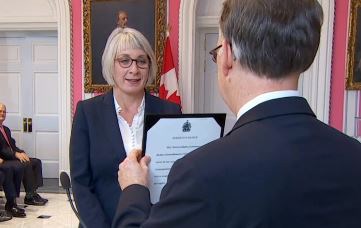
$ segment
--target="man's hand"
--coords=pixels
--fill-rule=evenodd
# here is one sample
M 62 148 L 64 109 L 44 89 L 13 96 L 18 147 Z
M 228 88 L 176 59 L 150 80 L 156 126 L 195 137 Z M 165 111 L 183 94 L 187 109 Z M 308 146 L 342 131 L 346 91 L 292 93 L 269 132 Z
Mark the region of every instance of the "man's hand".
M 0 159 L 0 163 L 1 165 L 4 161 L 1 157 Z
M 26 161 L 29 162 L 30 160 L 30 159 L 26 153 L 24 152 L 23 151 L 23 155 Z
M 137 184 L 142 185 L 146 187 L 148 187 L 148 165 L 150 161 L 150 157 L 148 156 L 141 157 L 141 150 L 132 150 L 130 154 L 127 157 L 119 166 L 118 177 L 118 181 L 121 188 L 123 190 L 127 187 L 133 184 Z
M 23 163 L 26 162 L 30 161 L 30 160 L 26 153 L 19 152 L 15 152 L 15 157 Z

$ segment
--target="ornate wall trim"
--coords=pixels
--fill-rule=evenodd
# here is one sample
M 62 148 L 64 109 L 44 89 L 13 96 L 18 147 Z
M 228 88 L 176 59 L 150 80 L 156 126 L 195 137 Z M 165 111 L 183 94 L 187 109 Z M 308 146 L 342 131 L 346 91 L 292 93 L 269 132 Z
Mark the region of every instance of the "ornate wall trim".
M 61 102 L 60 115 L 60 123 L 59 166 L 59 174 L 63 171 L 70 172 L 69 159 L 69 142 L 71 133 L 72 113 L 73 81 L 72 66 L 73 62 L 72 43 L 72 27 L 71 0 L 66 0 L 64 1 L 56 1 L 57 18 L 58 24 L 57 31 L 58 29 L 59 55 L 59 63 L 58 63 L 60 79 Z
M 194 80 L 195 44 L 195 26 L 197 0 L 190 1 L 188 0 L 182 0 L 181 2 L 179 16 L 180 14 L 179 23 L 180 21 L 179 32 L 179 75 L 180 83 L 179 81 L 180 92 L 182 103 L 182 109 L 184 113 L 190 113 L 194 111 Z

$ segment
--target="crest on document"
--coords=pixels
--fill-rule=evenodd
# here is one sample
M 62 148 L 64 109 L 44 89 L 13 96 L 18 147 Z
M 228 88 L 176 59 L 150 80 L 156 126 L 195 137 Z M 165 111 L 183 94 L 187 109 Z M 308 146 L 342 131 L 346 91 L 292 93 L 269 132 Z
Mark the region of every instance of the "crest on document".
M 183 124 L 182 128 L 183 132 L 190 132 L 191 130 L 192 125 L 191 124 L 188 120 Z

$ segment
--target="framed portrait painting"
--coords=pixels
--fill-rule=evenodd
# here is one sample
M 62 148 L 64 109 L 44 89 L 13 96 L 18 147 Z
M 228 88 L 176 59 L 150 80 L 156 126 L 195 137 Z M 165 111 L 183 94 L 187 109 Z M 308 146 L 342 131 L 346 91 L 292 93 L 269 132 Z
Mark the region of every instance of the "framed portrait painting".
M 137 29 L 147 38 L 155 52 L 158 69 L 156 79 L 146 88 L 150 91 L 157 92 L 158 88 L 159 80 L 163 59 L 163 53 L 165 38 L 166 24 L 166 0 L 83 0 L 83 16 L 84 66 L 85 72 L 84 89 L 85 93 L 104 92 L 112 88 L 106 82 L 102 75 L 102 69 L 101 62 L 102 56 L 106 43 L 108 37 L 115 28 L 121 24 L 121 14 L 127 14 L 126 26 Z
M 348 49 L 347 54 L 347 72 L 346 89 L 353 90 L 361 90 L 361 0 L 351 0 L 350 10 L 349 25 Z

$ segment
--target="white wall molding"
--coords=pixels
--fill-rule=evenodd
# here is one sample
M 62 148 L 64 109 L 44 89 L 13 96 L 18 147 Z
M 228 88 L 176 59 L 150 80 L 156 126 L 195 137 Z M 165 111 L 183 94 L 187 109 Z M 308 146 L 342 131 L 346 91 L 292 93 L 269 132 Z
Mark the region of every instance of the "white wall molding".
M 197 23 L 197 27 L 202 28 L 214 28 L 216 24 L 217 26 L 219 21 L 219 16 L 198 16 L 196 21 Z
M 59 91 L 61 91 L 60 114 L 59 122 L 60 127 L 59 156 L 59 173 L 63 171 L 70 173 L 69 158 L 69 143 L 71 132 L 71 125 L 72 121 L 71 117 L 72 113 L 71 111 L 72 101 L 71 103 L 72 95 L 72 70 L 71 66 L 72 62 L 72 57 L 71 44 L 72 46 L 71 31 L 72 28 L 71 23 L 71 13 L 70 0 L 64 0 L 62 1 L 56 1 L 56 7 L 58 26 L 57 28 L 58 32 L 58 53 L 58 57 L 59 61 L 58 65 L 59 69 L 58 70 L 60 77 L 60 87 Z
M 182 101 L 182 108 L 184 113 L 190 113 L 194 111 L 194 85 L 193 81 L 194 77 L 195 47 L 195 21 L 196 17 L 195 17 L 197 2 L 197 0 L 189 1 L 191 0 L 182 0 L 181 2 L 179 15 L 180 15 L 179 22 L 180 20 L 179 33 L 179 76 L 180 80 L 179 84 L 180 90 L 180 94 Z
M 10 31 L 21 31 L 25 30 L 30 31 L 37 31 L 52 30 L 56 30 L 57 26 L 57 23 L 55 22 L 15 22 L 17 23 L 9 22 L 0 22 L 0 30 L 5 31 L 3 30 Z
M 361 92 L 353 90 L 352 90 L 345 92 L 344 107 L 343 113 L 345 113 L 343 127 L 344 125 L 343 131 L 348 135 L 354 137 L 356 136 L 356 131 L 355 126 L 356 128 L 356 122 L 355 117 L 360 117 L 361 113 L 359 113 L 359 106 L 361 98 Z
M 329 123 L 330 96 L 331 80 L 332 52 L 334 19 L 334 11 L 335 9 L 334 0 L 319 0 L 319 1 L 323 8 L 324 14 L 324 23 L 322 27 L 319 50 L 313 63 L 310 68 L 304 73 L 302 75 L 299 81 L 299 90 L 303 96 L 307 99 L 312 109 L 320 120 L 327 124 Z
M 19 0 L 0 0 L 0 30 L 12 31 L 31 30 L 57 30 L 57 11 L 56 7 L 57 1 L 51 0 L 25 0 L 27 1 Z

